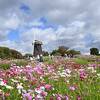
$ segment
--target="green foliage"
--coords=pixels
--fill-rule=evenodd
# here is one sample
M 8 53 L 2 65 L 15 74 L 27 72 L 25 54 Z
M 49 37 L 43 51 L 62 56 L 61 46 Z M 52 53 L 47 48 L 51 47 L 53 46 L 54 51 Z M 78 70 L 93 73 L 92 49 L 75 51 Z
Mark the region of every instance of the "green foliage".
M 48 56 L 50 54 L 46 51 L 43 51 L 43 56 Z
M 15 50 L 11 49 L 10 50 L 10 57 L 14 58 L 19 59 L 23 58 L 22 54 L 19 52 Z
M 71 57 L 75 56 L 73 55 L 81 54 L 80 51 L 77 51 L 72 49 L 72 50 L 67 47 L 63 46 L 59 46 L 59 48 L 55 50 L 52 51 L 51 55 L 61 56 L 65 56 L 65 54 L 66 54 Z
M 93 55 L 99 55 L 99 49 L 97 48 L 90 48 L 90 54 Z
M 59 46 L 58 51 L 61 55 L 62 56 L 64 56 L 65 55 L 67 50 L 68 50 L 68 48 L 64 46 Z
M 4 59 L 13 58 L 19 59 L 23 58 L 22 54 L 19 52 L 15 50 L 7 48 L 8 47 L 0 47 L 0 58 Z
M 24 56 L 24 58 L 28 58 L 34 56 L 32 54 L 26 53 Z
M 73 57 L 75 55 L 81 54 L 80 51 L 78 51 L 71 49 L 73 50 L 70 50 L 66 51 L 66 53 L 68 56 Z
M 0 69 L 4 69 L 5 70 L 9 69 L 11 65 L 9 64 L 0 64 Z
M 0 47 L 0 58 L 9 58 L 10 56 L 10 49 L 6 47 Z
M 64 56 L 65 55 L 67 50 L 68 50 L 68 47 L 63 46 L 59 46 L 58 49 L 52 51 L 51 55 L 62 56 Z
M 44 62 L 48 64 L 52 64 L 53 62 L 54 61 L 47 56 L 46 56 L 44 57 L 43 58 Z
M 59 50 L 53 50 L 51 53 L 51 55 L 57 55 L 58 51 Z

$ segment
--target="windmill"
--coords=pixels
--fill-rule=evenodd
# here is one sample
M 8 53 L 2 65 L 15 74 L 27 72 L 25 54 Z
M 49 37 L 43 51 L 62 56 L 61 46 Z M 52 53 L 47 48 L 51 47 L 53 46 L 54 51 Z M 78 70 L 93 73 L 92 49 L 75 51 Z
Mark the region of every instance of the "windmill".
M 40 60 L 40 59 L 42 56 L 42 42 L 38 40 L 36 40 L 31 44 L 34 46 L 33 55 L 35 57 Z

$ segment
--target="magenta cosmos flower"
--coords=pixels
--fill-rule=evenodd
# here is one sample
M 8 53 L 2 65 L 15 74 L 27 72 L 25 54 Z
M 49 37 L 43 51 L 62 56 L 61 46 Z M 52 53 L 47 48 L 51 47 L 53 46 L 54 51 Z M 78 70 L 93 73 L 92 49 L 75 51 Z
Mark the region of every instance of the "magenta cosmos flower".
M 45 87 L 46 90 L 51 90 L 52 86 L 50 84 L 46 84 Z

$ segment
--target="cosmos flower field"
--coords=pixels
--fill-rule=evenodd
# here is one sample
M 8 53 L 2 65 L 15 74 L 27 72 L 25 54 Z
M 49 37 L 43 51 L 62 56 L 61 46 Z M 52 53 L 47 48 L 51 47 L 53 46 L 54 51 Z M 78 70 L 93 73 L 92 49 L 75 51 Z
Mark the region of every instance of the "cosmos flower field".
M 100 100 L 100 63 L 94 62 L 93 61 L 86 64 L 80 64 L 71 59 L 67 60 L 63 59 L 57 59 L 50 62 L 48 64 L 48 60 L 47 62 L 39 63 L 34 62 L 34 64 L 29 64 L 25 66 L 18 66 L 14 64 L 12 64 L 10 68 L 5 70 L 1 68 L 0 69 L 0 100 Z

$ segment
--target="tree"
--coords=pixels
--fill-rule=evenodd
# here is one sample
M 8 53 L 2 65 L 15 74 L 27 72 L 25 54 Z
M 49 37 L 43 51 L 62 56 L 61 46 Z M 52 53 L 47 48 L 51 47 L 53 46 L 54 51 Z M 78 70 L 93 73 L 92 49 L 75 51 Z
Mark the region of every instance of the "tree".
M 80 51 L 72 50 L 71 51 L 68 47 L 64 46 L 59 46 L 58 49 L 52 51 L 51 55 L 55 55 L 64 56 L 67 54 L 67 56 L 73 57 L 75 55 L 81 54 Z
M 69 48 L 64 46 L 59 46 L 58 51 L 61 55 L 61 56 L 65 56 L 66 52 Z
M 22 59 L 23 57 L 21 53 L 13 49 L 10 49 L 10 56 L 11 58 Z
M 9 58 L 10 56 L 10 49 L 6 47 L 0 47 L 0 58 Z
M 19 59 L 23 58 L 22 54 L 16 50 L 10 49 L 6 47 L 0 47 L 0 58 L 4 59 L 13 58 Z
M 44 56 L 48 56 L 50 54 L 46 51 L 42 51 L 43 55 Z
M 90 48 L 90 54 L 93 55 L 99 55 L 99 49 L 97 48 Z
M 58 52 L 58 50 L 53 50 L 51 53 L 51 55 L 56 55 Z
M 71 49 L 73 50 L 69 50 L 65 53 L 69 56 L 72 57 L 75 55 L 81 54 L 80 51 L 78 51 Z
M 33 56 L 33 55 L 28 53 L 27 52 L 24 56 L 24 58 L 34 57 Z

